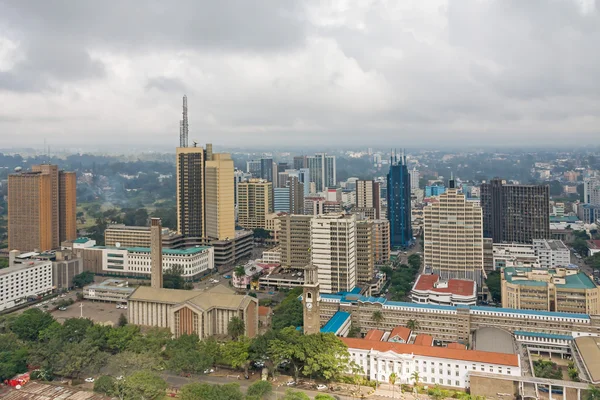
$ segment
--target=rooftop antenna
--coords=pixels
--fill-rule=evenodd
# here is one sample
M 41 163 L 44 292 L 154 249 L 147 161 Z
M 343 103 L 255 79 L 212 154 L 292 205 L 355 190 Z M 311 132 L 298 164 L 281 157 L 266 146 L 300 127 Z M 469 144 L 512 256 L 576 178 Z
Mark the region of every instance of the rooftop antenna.
M 188 135 L 189 131 L 188 118 L 188 114 L 187 97 L 185 94 L 183 97 L 183 106 L 182 119 L 180 122 L 180 147 L 188 147 Z

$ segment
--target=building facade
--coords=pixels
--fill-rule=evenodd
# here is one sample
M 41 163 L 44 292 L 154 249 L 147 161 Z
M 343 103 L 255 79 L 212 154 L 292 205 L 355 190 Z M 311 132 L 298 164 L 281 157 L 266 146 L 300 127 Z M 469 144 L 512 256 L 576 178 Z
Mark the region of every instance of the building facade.
M 337 185 L 336 170 L 336 160 L 335 156 L 329 156 L 325 153 L 317 153 L 316 155 L 307 157 L 307 164 L 310 176 L 310 181 L 315 183 L 316 190 L 320 192 L 322 191 L 326 191 L 328 187 L 334 187 Z
M 238 225 L 248 229 L 262 228 L 266 229 L 266 217 L 273 212 L 272 207 L 272 203 L 273 184 L 263 179 L 251 179 L 250 181 L 240 183 L 238 187 Z
M 380 219 L 381 217 L 380 183 L 372 180 L 358 180 L 356 183 L 356 208 L 364 210 L 373 210 L 368 217 L 372 215 L 372 219 Z
M 211 150 L 210 157 L 206 159 L 205 168 L 205 234 L 208 239 L 213 240 L 230 240 L 234 238 L 235 234 L 235 216 L 234 193 L 234 164 L 229 153 L 212 153 Z
M 464 305 L 477 305 L 477 284 L 471 280 L 464 280 L 454 279 L 442 280 L 438 275 L 432 274 L 431 275 L 421 274 L 417 279 L 414 284 L 410 294 L 411 301 L 415 303 L 453 306 Z
M 584 179 L 584 203 L 592 205 L 600 205 L 600 177 L 591 177 Z
M 374 225 L 372 220 L 356 221 L 356 279 L 357 285 L 362 286 L 370 283 L 374 277 L 375 254 L 374 247 Z
M 311 222 L 313 217 L 308 215 L 285 215 L 277 218 L 280 222 L 280 231 L 278 232 L 279 246 L 281 253 L 281 266 L 285 268 L 299 269 L 303 269 L 310 263 L 311 257 Z
M 569 249 L 562 241 L 558 240 L 538 239 L 533 239 L 533 248 L 542 268 L 562 267 L 566 267 L 570 265 L 570 253 Z
M 176 192 L 178 232 L 184 236 L 199 237 L 205 237 L 204 224 L 204 175 L 205 153 L 202 147 L 178 147 L 176 153 L 177 194 Z
M 442 279 L 465 279 L 475 281 L 479 286 L 482 282 L 483 272 L 483 250 L 482 211 L 480 207 L 466 200 L 464 195 L 458 192 L 451 182 L 450 188 L 439 197 L 439 201 L 424 208 L 424 262 L 426 267 L 431 269 L 435 274 L 439 274 Z
M 21 264 L 12 265 L 7 268 L 0 269 L 0 311 L 12 308 L 21 304 L 27 303 L 28 299 L 51 293 L 53 288 L 53 267 L 51 261 L 43 261 L 31 260 Z
M 495 243 L 532 243 L 533 239 L 547 239 L 551 237 L 550 228 L 549 187 L 545 185 L 523 185 L 507 184 L 499 179 L 494 179 L 489 183 L 481 184 L 481 205 L 483 210 L 484 236 L 492 238 Z
M 389 221 L 384 219 L 381 219 L 372 221 L 373 233 L 373 242 L 374 260 L 376 264 L 380 265 L 385 264 L 389 261 L 390 257 L 390 234 Z
M 399 163 L 396 157 L 390 166 L 390 169 L 387 176 L 387 217 L 390 224 L 390 243 L 392 247 L 407 247 L 412 243 L 413 239 L 411 220 L 411 199 L 410 178 L 404 154 Z

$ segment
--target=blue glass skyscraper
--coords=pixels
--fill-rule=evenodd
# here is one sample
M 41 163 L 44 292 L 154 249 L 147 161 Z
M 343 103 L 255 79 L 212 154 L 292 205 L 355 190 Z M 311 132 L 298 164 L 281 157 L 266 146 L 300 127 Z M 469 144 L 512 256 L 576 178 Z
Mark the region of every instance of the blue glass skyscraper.
M 403 153 L 399 162 L 396 154 L 392 154 L 390 169 L 387 176 L 387 202 L 388 208 L 387 213 L 390 226 L 390 241 L 391 247 L 406 247 L 412 243 L 413 237 L 411 223 L 411 194 L 410 175 L 406 163 L 406 159 Z

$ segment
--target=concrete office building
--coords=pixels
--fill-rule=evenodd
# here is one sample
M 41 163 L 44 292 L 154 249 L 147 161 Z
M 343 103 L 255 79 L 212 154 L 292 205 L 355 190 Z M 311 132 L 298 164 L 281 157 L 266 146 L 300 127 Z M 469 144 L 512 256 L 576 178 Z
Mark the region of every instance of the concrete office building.
M 229 153 L 211 153 L 211 157 L 206 159 L 205 166 L 205 235 L 210 240 L 230 240 L 234 238 L 235 234 L 234 178 L 234 164 Z
M 587 275 L 577 270 L 558 268 L 545 269 L 525 268 L 515 268 L 507 267 L 502 270 L 501 286 L 502 290 L 502 306 L 509 308 L 572 313 L 595 314 L 600 314 L 600 290 Z
M 411 301 L 416 303 L 442 305 L 451 306 L 466 305 L 468 306 L 477 304 L 477 286 L 475 282 L 471 280 L 450 279 L 446 280 L 440 279 L 439 275 L 431 274 L 422 274 L 417 277 L 410 294 Z
M 55 290 L 69 289 L 73 288 L 73 278 L 84 271 L 83 264 L 83 259 L 74 251 L 64 251 L 62 250 L 55 253 L 55 260 L 52 261 L 52 285 Z
M 374 277 L 375 254 L 374 249 L 374 224 L 370 219 L 365 221 L 356 221 L 356 235 L 356 277 L 357 285 L 362 286 L 370 283 Z
M 464 195 L 459 193 L 451 180 L 449 189 L 439 197 L 439 201 L 424 208 L 424 264 L 443 279 L 465 279 L 472 280 L 481 286 L 483 275 L 483 245 L 482 222 L 482 211 L 480 207 L 466 200 Z
M 116 247 L 118 243 L 122 247 L 151 247 L 151 227 L 147 226 L 129 226 L 122 224 L 113 224 L 108 226 L 104 233 L 104 242 L 107 247 Z M 162 246 L 165 248 L 177 248 L 186 247 L 185 240 L 182 235 L 170 230 L 169 228 L 161 227 Z
M 424 197 L 435 197 L 439 196 L 444 193 L 445 193 L 446 189 L 447 188 L 443 185 L 436 185 L 432 186 L 426 186 L 425 189 Z
M 93 284 L 83 287 L 83 298 L 94 301 L 100 301 L 122 303 L 127 303 L 129 296 L 137 289 L 134 287 L 130 287 L 127 281 L 118 279 L 108 279 L 98 284 Z
M 22 264 L 12 264 L 8 268 L 0 269 L 0 311 L 14 307 L 27 302 L 28 298 L 51 293 L 53 288 L 53 269 L 51 261 L 28 260 Z
M 411 221 L 411 200 L 410 177 L 406 163 L 406 159 L 403 154 L 400 161 L 398 161 L 397 155 L 393 155 L 391 162 L 390 169 L 387 176 L 387 218 L 390 223 L 390 241 L 392 247 L 406 247 L 413 243 L 413 237 Z
M 288 176 L 285 181 L 279 181 L 284 187 L 273 188 L 273 210 L 276 212 L 284 212 L 292 214 L 303 214 L 304 210 L 304 185 L 300 183 L 297 177 L 293 176 Z
M 379 265 L 384 264 L 388 262 L 390 258 L 390 236 L 389 221 L 384 219 L 378 220 L 372 220 L 373 234 L 373 240 L 374 262 Z
M 570 253 L 569 249 L 562 241 L 558 240 L 538 239 L 533 239 L 533 248 L 542 268 L 563 267 L 570 265 Z
M 372 219 L 380 219 L 381 217 L 380 183 L 372 180 L 358 180 L 356 183 L 356 205 L 358 209 L 364 210 L 369 209 L 373 210 L 368 217 L 372 215 Z
M 356 221 L 354 215 L 332 214 L 326 214 L 312 219 L 311 224 L 311 263 L 318 269 L 318 279 L 322 293 L 334 293 L 353 290 L 357 285 L 356 256 Z
M 595 223 L 600 220 L 600 205 L 584 204 L 579 204 L 577 208 L 577 215 L 580 220 L 585 224 L 590 224 Z
M 263 179 L 251 179 L 250 181 L 241 183 L 238 187 L 238 225 L 247 229 L 266 228 L 266 217 L 273 212 L 272 203 L 273 184 Z
M 158 218 L 151 218 L 151 239 L 150 256 L 151 266 L 150 270 L 151 274 L 151 288 L 163 288 L 163 267 L 162 250 L 163 252 L 162 243 L 162 232 L 161 220 Z
M 310 263 L 311 257 L 311 226 L 312 216 L 304 215 L 284 215 L 277 218 L 280 222 L 280 229 L 278 233 L 279 245 L 281 253 L 281 265 L 283 268 L 304 269 Z
M 336 170 L 336 160 L 335 156 L 329 156 L 325 153 L 317 153 L 316 155 L 307 157 L 307 164 L 310 175 L 310 181 L 315 183 L 316 190 L 320 192 L 322 191 L 326 191 L 328 187 L 334 187 L 337 185 Z
M 414 166 L 413 169 L 409 171 L 410 177 L 411 187 L 411 191 L 415 189 L 419 189 L 420 175 L 419 171 Z
M 32 166 L 32 172 L 19 172 L 8 176 L 8 229 L 9 249 L 16 249 L 22 251 L 29 251 L 36 250 L 41 251 L 59 248 L 62 241 L 76 239 L 76 173 L 60 171 L 56 165 L 41 164 Z
M 261 177 L 261 161 L 259 160 L 252 160 L 246 162 L 246 172 L 250 174 L 252 178 L 260 179 Z
M 288 174 L 288 177 L 294 177 L 298 178 L 298 182 L 303 185 L 303 193 L 304 197 L 308 197 L 310 193 L 310 174 L 308 168 L 300 168 L 302 169 L 290 170 L 292 169 L 284 171 Z
M 204 175 L 205 153 L 203 147 L 178 147 L 176 151 L 177 196 L 176 194 L 177 210 L 177 220 L 178 224 L 177 229 L 179 233 L 185 236 L 196 237 L 205 237 L 204 204 Z
M 201 339 L 217 335 L 228 335 L 227 327 L 230 320 L 234 317 L 240 318 L 244 323 L 244 335 L 252 338 L 258 334 L 258 300 L 246 295 L 237 295 L 231 289 L 219 285 L 205 291 L 191 290 L 161 289 L 142 286 L 138 287 L 128 300 L 128 317 L 129 323 L 145 326 L 168 328 L 176 338 L 184 334 L 195 334 Z
M 481 205 L 483 212 L 484 236 L 492 238 L 495 243 L 524 243 L 531 244 L 534 239 L 550 239 L 549 187 L 545 185 L 518 185 L 508 184 L 499 179 L 494 179 L 489 183 L 481 184 Z
M 528 267 L 539 268 L 540 264 L 539 259 L 532 245 L 513 243 L 510 244 L 506 243 L 493 243 L 493 270 L 501 270 L 507 267 Z
M 600 205 L 600 178 L 595 176 L 596 177 L 592 177 L 584 179 L 584 203 L 592 205 Z
M 272 182 L 275 187 L 277 184 L 277 164 L 270 158 L 264 158 L 260 160 L 261 167 L 260 178 L 269 182 Z
M 294 156 L 293 161 L 293 168 L 297 170 L 308 168 L 307 157 L 305 156 Z

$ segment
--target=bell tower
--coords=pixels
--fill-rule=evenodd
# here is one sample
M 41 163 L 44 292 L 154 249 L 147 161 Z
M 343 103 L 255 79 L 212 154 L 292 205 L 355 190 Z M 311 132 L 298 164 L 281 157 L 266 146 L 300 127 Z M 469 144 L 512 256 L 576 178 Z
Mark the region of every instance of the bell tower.
M 320 324 L 320 302 L 319 289 L 320 289 L 318 281 L 317 268 L 311 264 L 305 268 L 305 281 L 303 289 L 303 320 L 304 334 L 314 334 L 320 332 L 321 325 Z

